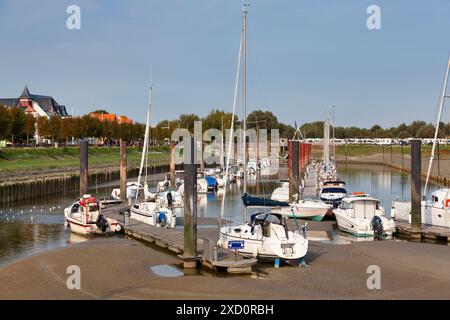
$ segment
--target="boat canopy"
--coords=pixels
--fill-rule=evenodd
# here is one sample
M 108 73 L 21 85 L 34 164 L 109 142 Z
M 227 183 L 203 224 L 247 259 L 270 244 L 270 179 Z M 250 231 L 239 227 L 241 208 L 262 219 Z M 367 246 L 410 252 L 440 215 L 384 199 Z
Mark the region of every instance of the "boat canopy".
M 247 193 L 245 193 L 242 197 L 243 203 L 244 201 L 244 206 L 249 207 L 285 207 L 289 206 L 289 202 L 280 201 L 259 197 L 252 196 Z

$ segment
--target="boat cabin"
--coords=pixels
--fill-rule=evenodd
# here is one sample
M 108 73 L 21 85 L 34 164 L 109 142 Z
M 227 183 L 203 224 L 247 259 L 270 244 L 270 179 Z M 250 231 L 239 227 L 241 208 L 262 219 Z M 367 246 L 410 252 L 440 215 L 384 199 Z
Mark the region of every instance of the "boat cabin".
M 373 198 L 363 197 L 353 197 L 349 198 L 344 198 L 341 203 L 339 207 L 340 209 L 345 210 L 350 218 L 361 219 L 371 219 L 376 215 L 376 211 L 380 209 L 380 204 L 379 200 Z
M 71 209 L 71 214 L 73 218 L 78 220 L 86 224 L 92 223 L 96 223 L 98 219 L 99 215 L 99 205 L 96 199 L 89 195 L 84 195 L 78 202 L 74 203 Z
M 287 225 L 286 218 L 280 214 L 272 213 L 256 213 L 251 215 L 250 219 L 250 223 L 249 223 L 252 228 L 251 232 L 253 233 L 255 226 L 260 225 L 264 236 L 269 238 L 271 234 L 271 229 L 270 224 L 274 224 L 282 226 L 285 231 L 287 239 L 288 237 L 288 229 Z
M 431 193 L 431 200 L 432 204 L 434 207 L 445 208 L 449 208 L 450 206 L 450 189 L 446 188 L 441 189 L 434 191 L 436 192 Z

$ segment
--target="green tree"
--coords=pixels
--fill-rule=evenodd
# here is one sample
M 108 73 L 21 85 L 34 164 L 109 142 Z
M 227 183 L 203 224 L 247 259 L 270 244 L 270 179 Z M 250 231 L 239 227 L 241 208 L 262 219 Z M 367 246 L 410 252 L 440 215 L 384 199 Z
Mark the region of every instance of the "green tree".
M 11 131 L 12 120 L 10 110 L 5 106 L 0 106 L 0 139 L 5 139 L 9 137 L 10 137 Z
M 435 129 L 431 124 L 429 124 L 419 128 L 416 135 L 417 138 L 432 138 L 434 137 Z
M 55 144 L 56 141 L 60 141 L 61 123 L 61 119 L 59 116 L 55 115 L 54 115 L 50 117 L 49 124 L 49 130 L 48 128 L 49 137 L 50 137 L 52 141 L 52 145 L 56 145 Z
M 194 122 L 200 120 L 199 116 L 198 116 L 194 114 L 181 114 L 179 117 L 179 125 L 181 128 L 185 128 L 193 132 L 194 126 Z
M 11 108 L 9 112 L 10 112 L 12 122 L 11 123 L 11 132 L 10 130 L 11 137 L 11 141 L 15 147 L 16 143 L 16 138 L 23 137 L 25 134 L 26 119 L 24 111 L 20 108 L 18 107 L 15 107 Z
M 37 129 L 38 135 L 42 138 L 46 138 L 50 137 L 50 120 L 45 116 L 39 116 L 37 120 Z
M 279 128 L 278 121 L 277 117 L 271 112 L 269 111 L 255 110 L 247 116 L 247 127 L 250 128 L 271 129 L 275 129 Z
M 35 134 L 36 130 L 36 119 L 34 115 L 30 114 L 26 114 L 26 122 L 25 126 L 26 140 L 27 146 L 29 146 L 29 138 Z

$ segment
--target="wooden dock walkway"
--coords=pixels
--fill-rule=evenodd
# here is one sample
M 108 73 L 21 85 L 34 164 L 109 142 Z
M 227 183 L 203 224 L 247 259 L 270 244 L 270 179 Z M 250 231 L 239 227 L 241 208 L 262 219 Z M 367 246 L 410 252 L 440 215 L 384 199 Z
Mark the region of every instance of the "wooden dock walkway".
M 441 242 L 447 242 L 450 246 L 450 228 L 435 226 L 424 224 L 422 224 L 421 229 L 421 236 L 422 240 L 425 240 Z M 395 222 L 397 225 L 397 233 L 401 236 L 411 237 L 411 225 L 409 222 L 396 220 Z
M 316 167 L 311 165 L 308 168 L 308 174 L 307 174 L 305 179 L 304 180 L 303 197 L 310 198 L 315 198 L 318 194 L 318 185 L 317 187 L 318 179 L 318 171 Z
M 200 263 L 204 266 L 214 270 L 225 270 L 229 273 L 252 273 L 252 266 L 258 261 L 255 259 L 249 259 L 232 253 L 225 249 L 216 247 L 219 236 L 218 220 L 215 218 L 201 217 L 197 219 L 197 230 L 198 238 L 197 242 L 199 259 Z M 139 222 L 125 217 L 128 213 L 128 206 L 123 205 L 112 206 L 103 210 L 101 213 L 110 218 L 116 219 L 122 226 L 126 235 L 149 244 L 152 244 L 165 249 L 180 256 L 183 254 L 184 244 L 184 218 L 177 218 L 177 225 L 175 229 L 170 229 L 160 228 Z

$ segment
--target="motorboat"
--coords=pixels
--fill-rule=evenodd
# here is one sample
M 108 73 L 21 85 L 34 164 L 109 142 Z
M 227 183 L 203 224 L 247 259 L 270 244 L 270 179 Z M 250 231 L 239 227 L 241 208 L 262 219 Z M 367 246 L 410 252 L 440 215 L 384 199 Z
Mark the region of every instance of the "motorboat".
M 333 210 L 336 218 L 339 229 L 358 237 L 391 236 L 396 232 L 396 226 L 394 221 L 385 217 L 385 211 L 383 207 L 381 207 L 379 200 L 368 196 L 358 195 L 343 198 L 339 207 Z
M 300 259 L 306 255 L 308 247 L 308 240 L 306 236 L 306 226 L 302 230 L 290 231 L 288 229 L 285 217 L 280 214 L 274 213 L 256 213 L 251 216 L 250 223 L 233 226 L 222 226 L 220 229 L 220 237 L 217 245 L 226 249 L 233 249 L 233 244 L 238 243 L 240 246 L 234 250 L 241 255 L 263 259 L 275 259 L 280 258 L 289 260 L 292 259 Z
M 156 202 L 162 206 L 169 208 L 180 208 L 184 207 L 183 194 L 178 191 L 163 191 L 158 194 L 155 200 L 155 202 Z
M 140 183 L 136 182 L 127 182 L 126 188 L 127 192 L 127 199 L 134 198 L 136 197 L 136 192 L 137 194 L 138 190 L 143 190 L 144 187 Z M 112 190 L 111 195 L 115 200 L 121 200 L 120 192 L 120 188 L 116 188 Z
M 155 202 L 142 202 L 134 205 L 130 208 L 130 219 L 131 219 L 150 225 L 163 228 L 172 229 L 176 226 L 176 216 L 174 212 L 170 209 L 159 204 Z
M 431 197 L 427 200 L 421 201 L 421 223 L 430 225 L 450 228 L 450 189 L 446 188 L 442 188 L 431 193 Z M 391 216 L 397 221 L 402 221 L 411 223 L 411 202 L 392 201 L 392 205 Z
M 200 194 L 204 194 L 208 193 L 208 186 L 206 180 L 203 178 L 198 178 L 197 181 L 197 193 Z M 178 187 L 178 192 L 182 194 L 184 194 L 184 183 Z
M 102 234 L 110 232 L 120 232 L 122 229 L 118 221 L 104 216 L 100 212 L 100 206 L 97 200 L 93 196 L 86 194 L 70 206 L 64 209 L 64 213 L 66 224 L 73 233 L 84 235 Z
M 347 191 L 344 186 L 331 184 L 329 185 L 325 185 L 321 188 L 320 193 L 320 198 L 323 202 L 328 204 L 332 204 L 336 207 L 342 200 L 344 198 L 347 196 Z

